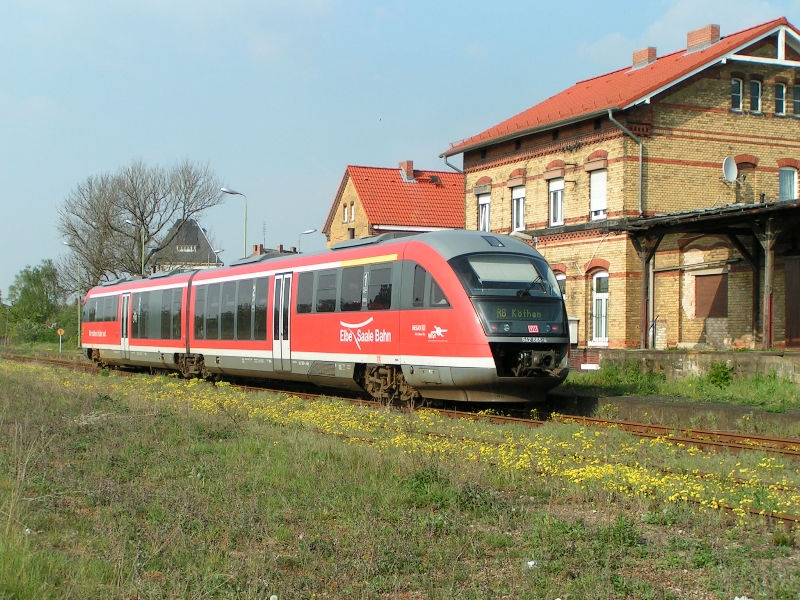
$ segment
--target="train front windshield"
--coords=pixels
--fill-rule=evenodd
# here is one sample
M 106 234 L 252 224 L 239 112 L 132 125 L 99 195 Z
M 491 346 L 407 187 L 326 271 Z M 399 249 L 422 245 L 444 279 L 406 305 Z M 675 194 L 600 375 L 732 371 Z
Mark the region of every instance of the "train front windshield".
M 560 297 L 558 284 L 551 270 L 545 261 L 531 256 L 508 254 L 472 254 L 458 257 L 452 260 L 451 264 L 470 296 L 498 296 L 522 298 L 535 297 Z
M 478 314 L 487 335 L 513 337 L 524 342 L 544 342 L 554 336 L 560 338 L 566 335 L 565 311 L 558 284 L 549 266 L 544 259 L 525 255 L 495 253 L 466 255 L 452 259 L 450 263 L 462 282 Z

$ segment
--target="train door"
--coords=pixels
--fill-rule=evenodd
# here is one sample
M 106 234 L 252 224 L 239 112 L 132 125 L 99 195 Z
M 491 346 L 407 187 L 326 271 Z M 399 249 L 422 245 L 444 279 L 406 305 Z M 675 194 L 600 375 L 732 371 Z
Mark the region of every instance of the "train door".
M 129 340 L 129 316 L 130 294 L 126 293 L 122 295 L 122 303 L 120 329 L 121 341 L 121 358 L 126 359 L 130 359 Z
M 290 336 L 290 314 L 292 273 L 277 274 L 274 279 L 273 312 L 273 352 L 274 370 L 279 371 L 291 371 Z

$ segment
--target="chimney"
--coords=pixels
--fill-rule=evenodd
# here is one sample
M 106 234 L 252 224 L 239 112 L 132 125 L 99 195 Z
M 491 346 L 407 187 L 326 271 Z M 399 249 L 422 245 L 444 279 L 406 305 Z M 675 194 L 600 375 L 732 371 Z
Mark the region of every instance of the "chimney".
M 633 68 L 635 69 L 640 68 L 654 62 L 657 58 L 657 51 L 655 47 L 647 47 L 633 52 Z
M 406 182 L 415 182 L 414 174 L 413 161 L 408 160 L 400 163 L 399 166 L 403 180 Z
M 687 53 L 705 49 L 720 40 L 720 26 L 711 24 L 704 27 L 688 32 L 687 37 Z

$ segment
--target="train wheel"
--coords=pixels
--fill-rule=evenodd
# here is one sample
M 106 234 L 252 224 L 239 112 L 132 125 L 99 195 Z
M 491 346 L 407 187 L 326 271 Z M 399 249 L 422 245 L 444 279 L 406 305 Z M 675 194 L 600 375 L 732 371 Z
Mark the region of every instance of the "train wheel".
M 412 410 L 424 401 L 419 392 L 409 385 L 400 369 L 394 366 L 378 365 L 380 366 L 368 366 L 365 371 L 363 385 L 366 391 L 375 399 L 386 405 L 394 404 Z

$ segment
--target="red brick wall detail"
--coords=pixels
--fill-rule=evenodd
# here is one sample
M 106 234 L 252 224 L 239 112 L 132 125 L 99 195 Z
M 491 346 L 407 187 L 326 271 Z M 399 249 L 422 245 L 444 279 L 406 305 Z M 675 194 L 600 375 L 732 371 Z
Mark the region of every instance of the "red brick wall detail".
M 565 163 L 563 160 L 557 159 L 559 160 L 554 160 L 547 164 L 545 168 L 545 170 L 552 170 L 556 169 L 563 168 L 565 167 Z
M 518 177 L 525 177 L 526 175 L 526 168 L 518 168 L 514 170 L 513 170 L 509 178 L 512 179 Z
M 587 163 L 597 159 L 608 159 L 608 152 L 602 149 L 598 149 L 593 152 L 587 157 Z
M 584 271 L 587 275 L 594 271 L 603 270 L 608 271 L 610 267 L 610 262 L 603 259 L 598 258 L 594 258 L 584 266 Z
M 483 176 L 476 181 L 475 185 L 480 185 L 489 184 L 493 183 L 491 178 L 487 176 Z
M 551 268 L 555 273 L 559 273 L 566 274 L 566 265 L 562 263 L 551 263 Z
M 800 169 L 800 161 L 795 159 L 789 158 L 783 158 L 776 161 L 779 168 L 787 167 L 791 167 L 796 169 Z
M 741 154 L 734 157 L 735 162 L 738 166 L 744 164 L 752 164 L 753 166 L 757 166 L 759 162 L 759 158 L 755 156 L 747 154 Z

